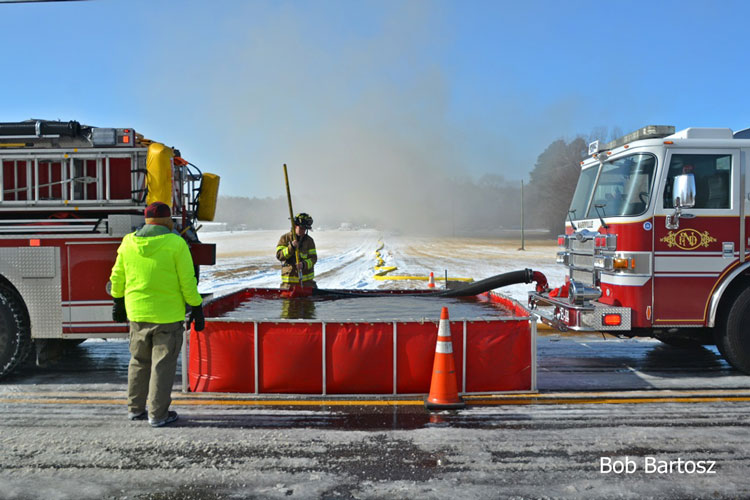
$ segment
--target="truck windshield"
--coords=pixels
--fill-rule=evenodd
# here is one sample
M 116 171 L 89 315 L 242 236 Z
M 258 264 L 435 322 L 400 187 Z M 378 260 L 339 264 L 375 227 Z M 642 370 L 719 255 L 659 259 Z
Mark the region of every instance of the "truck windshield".
M 599 167 L 591 167 L 582 171 L 571 205 L 570 211 L 576 210 L 572 216 L 574 220 L 597 217 L 597 204 L 602 217 L 633 216 L 645 213 L 649 203 L 656 163 L 656 157 L 650 154 L 635 154 L 608 162 Z M 595 187 L 596 175 L 601 168 L 601 173 Z M 593 199 L 589 203 L 593 190 Z
M 581 171 L 578 183 L 570 207 L 570 217 L 574 220 L 582 219 L 586 217 L 586 212 L 591 195 L 598 170 L 597 166 L 592 166 Z

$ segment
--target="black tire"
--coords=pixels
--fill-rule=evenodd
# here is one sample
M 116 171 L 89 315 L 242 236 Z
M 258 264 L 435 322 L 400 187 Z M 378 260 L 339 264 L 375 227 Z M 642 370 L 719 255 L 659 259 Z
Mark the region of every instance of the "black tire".
M 732 304 L 726 319 L 717 330 L 716 340 L 719 351 L 732 366 L 741 371 L 750 374 L 750 287 L 739 294 Z
M 717 323 L 715 331 L 715 344 L 721 356 L 726 360 L 727 360 L 725 341 L 726 337 L 725 333 L 726 329 L 726 321 L 721 321 Z
M 10 373 L 21 363 L 25 360 L 31 350 L 32 345 L 30 333 L 30 321 L 22 299 L 18 293 L 9 285 L 0 283 L 0 379 Z

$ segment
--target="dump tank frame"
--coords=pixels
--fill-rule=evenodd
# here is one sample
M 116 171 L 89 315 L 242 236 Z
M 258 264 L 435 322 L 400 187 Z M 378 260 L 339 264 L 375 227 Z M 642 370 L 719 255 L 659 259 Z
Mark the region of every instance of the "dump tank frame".
M 314 396 L 366 396 L 383 397 L 424 395 L 429 392 L 438 326 L 439 308 L 434 321 L 325 321 L 301 319 L 241 320 L 219 317 L 252 297 L 281 298 L 281 289 L 248 288 L 208 301 L 204 306 L 207 325 L 202 332 L 186 331 L 183 346 L 183 392 L 222 392 L 261 395 Z M 491 291 L 476 296 L 480 301 L 496 303 L 509 311 L 510 316 L 491 319 L 450 321 L 459 391 L 462 395 L 537 392 L 536 318 L 516 301 Z M 395 290 L 394 295 L 415 291 Z M 373 294 L 382 294 L 384 290 L 372 290 Z

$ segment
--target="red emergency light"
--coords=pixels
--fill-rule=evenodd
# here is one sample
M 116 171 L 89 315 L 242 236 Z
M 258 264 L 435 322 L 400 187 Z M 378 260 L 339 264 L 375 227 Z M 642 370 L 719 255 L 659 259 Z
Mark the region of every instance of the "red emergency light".
M 622 319 L 620 314 L 604 314 L 602 320 L 603 325 L 608 326 L 620 326 L 622 323 Z

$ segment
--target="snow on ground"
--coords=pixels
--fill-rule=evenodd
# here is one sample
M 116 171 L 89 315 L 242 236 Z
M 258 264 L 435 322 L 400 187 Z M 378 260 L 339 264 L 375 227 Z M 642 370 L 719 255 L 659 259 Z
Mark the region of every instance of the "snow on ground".
M 396 280 L 375 280 L 376 252 L 382 242 L 380 253 L 386 266 L 395 266 L 399 268 L 388 275 L 426 276 L 433 271 L 440 287 L 440 280 L 447 270 L 449 280 L 454 277 L 478 280 L 506 272 L 527 268 L 543 272 L 552 286 L 559 286 L 564 280 L 565 268 L 555 264 L 556 241 L 536 240 L 526 244 L 526 251 L 518 251 L 519 242 L 511 239 L 418 237 L 391 234 L 373 230 L 350 231 L 331 230 L 312 232 L 318 252 L 318 262 L 315 267 L 317 286 L 331 289 L 426 288 L 426 281 Z M 202 267 L 200 290 L 205 293 L 224 294 L 245 287 L 278 287 L 280 282 L 280 266 L 275 257 L 275 246 L 284 229 L 274 231 L 216 232 L 201 234 L 202 241 L 217 244 L 217 265 Z M 533 284 L 520 284 L 499 289 L 524 304 Z

